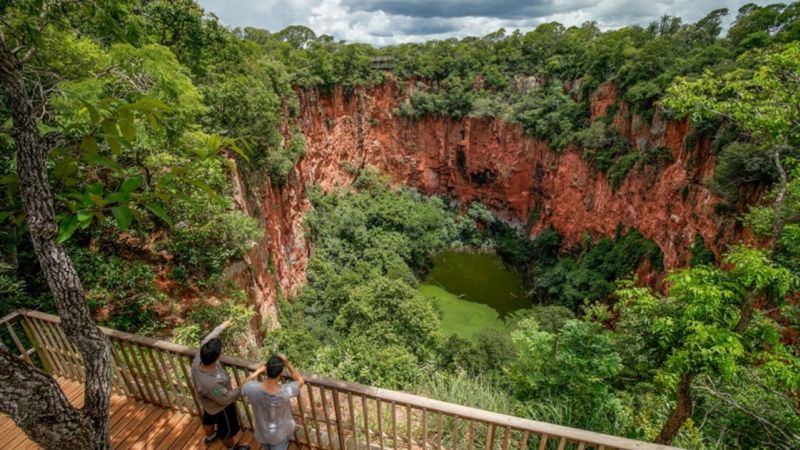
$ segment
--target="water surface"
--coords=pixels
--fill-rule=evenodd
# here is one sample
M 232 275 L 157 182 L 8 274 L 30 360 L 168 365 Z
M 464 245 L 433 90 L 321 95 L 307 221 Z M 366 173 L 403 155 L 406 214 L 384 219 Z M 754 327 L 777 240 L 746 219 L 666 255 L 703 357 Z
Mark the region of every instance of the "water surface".
M 493 253 L 476 253 L 453 251 L 448 251 L 440 254 L 434 258 L 432 269 L 419 289 L 421 293 L 434 299 L 443 313 L 442 326 L 446 334 L 454 333 L 467 338 L 484 328 L 502 328 L 502 319 L 511 312 L 531 306 L 525 296 L 520 277 L 517 273 L 508 269 L 499 256 Z

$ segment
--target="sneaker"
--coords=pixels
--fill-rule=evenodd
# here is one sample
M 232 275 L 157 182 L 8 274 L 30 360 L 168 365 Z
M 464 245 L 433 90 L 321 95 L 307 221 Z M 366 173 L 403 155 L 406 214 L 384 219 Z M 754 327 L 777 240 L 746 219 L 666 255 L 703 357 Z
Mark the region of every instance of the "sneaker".
M 204 437 L 204 445 L 208 446 L 209 445 L 213 443 L 218 437 L 217 433 L 216 432 L 210 436 L 208 436 Z

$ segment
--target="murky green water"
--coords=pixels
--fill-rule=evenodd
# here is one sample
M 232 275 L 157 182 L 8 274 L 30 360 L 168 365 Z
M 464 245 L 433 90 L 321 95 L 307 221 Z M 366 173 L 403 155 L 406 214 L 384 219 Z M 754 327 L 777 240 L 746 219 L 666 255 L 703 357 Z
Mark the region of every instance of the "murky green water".
M 469 336 L 483 328 L 502 326 L 501 319 L 510 312 L 531 306 L 530 302 L 525 298 L 521 280 L 517 273 L 507 269 L 498 255 L 489 253 L 474 253 L 447 251 L 434 258 L 434 265 L 424 284 L 420 286 L 420 292 L 435 299 L 444 313 L 442 324 L 445 332 L 454 332 L 463 336 Z

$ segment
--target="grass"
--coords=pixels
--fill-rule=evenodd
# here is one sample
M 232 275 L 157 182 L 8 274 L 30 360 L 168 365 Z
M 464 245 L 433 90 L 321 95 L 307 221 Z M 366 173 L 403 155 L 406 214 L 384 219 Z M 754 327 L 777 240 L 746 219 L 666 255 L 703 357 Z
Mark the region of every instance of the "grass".
M 464 300 L 438 286 L 427 284 L 421 284 L 418 289 L 420 293 L 436 302 L 443 315 L 441 323 L 445 335 L 455 334 L 464 338 L 470 338 L 483 329 L 490 328 L 505 330 L 504 324 L 495 310 L 487 305 Z

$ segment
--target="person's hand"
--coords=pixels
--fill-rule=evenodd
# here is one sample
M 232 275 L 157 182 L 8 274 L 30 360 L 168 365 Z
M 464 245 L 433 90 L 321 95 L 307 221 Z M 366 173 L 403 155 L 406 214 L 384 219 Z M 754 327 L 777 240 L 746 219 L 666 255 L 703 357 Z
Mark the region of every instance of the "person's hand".
M 233 324 L 231 320 L 230 319 L 223 321 L 222 325 L 224 328 L 228 328 Z
M 254 375 L 259 375 L 265 373 L 267 369 L 266 366 L 267 365 L 263 365 L 257 369 L 254 373 Z
M 288 358 L 285 354 L 281 353 L 277 355 L 284 363 L 286 363 L 288 362 Z

